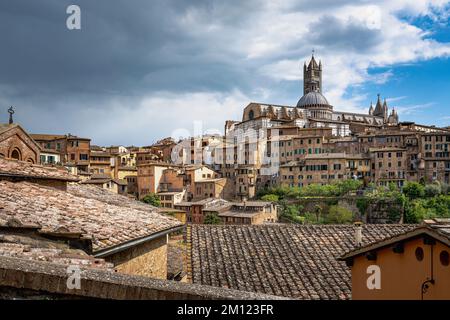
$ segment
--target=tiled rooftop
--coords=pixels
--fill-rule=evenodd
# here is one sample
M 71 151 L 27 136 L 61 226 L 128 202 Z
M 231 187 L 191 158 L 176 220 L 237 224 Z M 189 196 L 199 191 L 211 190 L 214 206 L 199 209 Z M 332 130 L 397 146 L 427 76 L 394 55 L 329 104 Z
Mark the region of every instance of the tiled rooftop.
M 431 228 L 439 234 L 445 237 L 450 240 L 450 218 L 435 218 L 431 220 L 425 220 L 424 223 L 427 227 Z
M 351 299 L 351 286 L 350 271 L 343 261 L 336 261 L 339 256 L 355 247 L 354 235 L 355 227 L 351 225 L 279 225 L 231 226 L 192 225 L 188 233 L 191 249 L 190 255 L 191 277 L 193 283 L 223 287 L 301 299 Z M 414 225 L 363 225 L 363 245 L 413 229 Z
M 29 178 L 50 179 L 68 181 L 78 181 L 79 178 L 71 174 L 66 170 L 64 168 L 50 167 L 33 164 L 28 162 L 13 160 L 7 160 L 0 157 L 0 175 L 12 176 L 16 176 Z
M 14 183 L 7 181 L 0 181 L 0 225 L 10 225 L 12 220 L 16 224 L 36 224 L 41 226 L 43 232 L 77 232 L 86 238 L 92 238 L 93 253 L 133 240 L 148 236 L 158 232 L 181 226 L 180 222 L 174 218 L 156 213 L 152 208 L 138 203 L 133 203 L 125 197 L 116 195 L 112 193 L 107 194 L 102 192 L 100 188 L 94 191 L 93 187 L 88 189 L 83 185 L 69 186 L 69 191 L 67 192 L 41 186 L 26 182 Z
M 66 245 L 60 242 L 40 240 L 27 237 L 7 234 L 0 234 L 0 256 L 19 258 L 29 260 L 50 262 L 58 264 L 69 265 L 78 265 L 86 267 L 102 269 L 108 269 L 113 270 L 113 264 L 105 262 L 103 259 L 98 259 L 88 255 L 84 251 L 80 250 L 71 249 Z
M 96 186 L 77 184 L 79 183 L 69 183 L 67 187 L 67 192 L 75 196 L 83 198 L 97 200 L 108 204 L 125 208 L 129 209 L 138 210 L 146 212 L 157 212 L 158 208 L 148 204 L 138 201 L 131 199 L 126 196 L 113 193 L 105 189 L 96 187 Z

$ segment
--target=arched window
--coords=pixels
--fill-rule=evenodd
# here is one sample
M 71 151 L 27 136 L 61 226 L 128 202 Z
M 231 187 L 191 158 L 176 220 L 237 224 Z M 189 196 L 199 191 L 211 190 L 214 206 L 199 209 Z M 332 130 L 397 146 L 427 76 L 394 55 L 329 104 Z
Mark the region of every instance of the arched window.
M 28 162 L 34 164 L 34 160 L 32 158 L 28 158 L 27 161 Z
M 11 154 L 11 157 L 12 159 L 21 160 L 21 158 L 20 151 L 18 149 L 14 149 Z
M 250 120 L 252 120 L 254 117 L 254 111 L 252 110 L 250 110 L 248 115 Z

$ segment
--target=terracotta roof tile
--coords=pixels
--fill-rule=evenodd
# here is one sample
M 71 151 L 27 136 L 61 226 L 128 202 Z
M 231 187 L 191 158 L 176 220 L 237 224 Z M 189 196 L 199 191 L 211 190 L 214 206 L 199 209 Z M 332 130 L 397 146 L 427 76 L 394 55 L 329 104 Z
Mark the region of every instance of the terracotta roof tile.
M 69 186 L 68 192 L 53 189 L 26 182 L 14 183 L 6 181 L 0 181 L 0 225 L 6 225 L 12 218 L 23 224 L 39 224 L 45 232 L 56 232 L 61 228 L 73 232 L 80 232 L 83 237 L 91 238 L 94 252 L 118 245 L 122 243 L 150 235 L 182 225 L 179 221 L 174 218 L 157 213 L 153 207 L 133 202 L 137 202 L 126 197 L 117 195 L 104 190 L 107 194 L 103 193 L 100 188 L 93 187 L 84 189 L 86 185 Z M 99 189 L 95 194 L 92 188 Z
M 45 241 L 27 237 L 8 234 L 0 234 L 0 256 L 11 257 L 37 261 L 43 261 L 66 265 L 79 265 L 92 268 L 113 270 L 113 264 L 105 262 L 105 260 L 92 257 L 87 254 L 82 250 L 70 249 L 67 245 L 60 242 Z
M 191 276 L 193 283 L 216 286 L 302 299 L 351 299 L 350 271 L 344 262 L 336 260 L 343 253 L 355 247 L 354 236 L 354 225 L 278 225 L 227 226 L 192 225 L 190 233 L 191 253 L 190 252 Z M 363 225 L 363 242 L 368 243 L 412 229 L 413 225 Z
M 0 175 L 6 176 L 21 177 L 31 178 L 46 179 L 50 179 L 68 181 L 79 181 L 79 178 L 71 174 L 64 168 L 50 167 L 32 164 L 28 162 L 13 160 L 7 160 L 0 157 Z

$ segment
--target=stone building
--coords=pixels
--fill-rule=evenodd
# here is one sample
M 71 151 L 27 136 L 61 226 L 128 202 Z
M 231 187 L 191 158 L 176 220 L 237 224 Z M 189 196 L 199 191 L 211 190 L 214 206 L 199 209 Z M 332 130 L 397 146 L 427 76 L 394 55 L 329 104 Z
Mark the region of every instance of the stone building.
M 336 111 L 323 94 L 322 72 L 324 67 L 312 56 L 310 62 L 303 67 L 303 94 L 295 106 L 287 106 L 258 103 L 253 102 L 243 109 L 242 121 L 226 121 L 224 141 L 215 151 L 216 166 L 223 176 L 231 178 L 231 183 L 235 185 L 234 198 L 243 200 L 254 197 L 258 189 L 280 183 L 280 173 L 279 166 L 294 161 L 300 161 L 308 155 L 319 155 L 323 153 L 338 153 L 355 154 L 356 158 L 361 157 L 367 158 L 367 155 L 362 156 L 354 139 L 355 135 L 365 132 L 370 129 L 379 130 L 384 128 L 397 126 L 399 122 L 398 115 L 394 109 L 389 115 L 389 108 L 386 101 L 382 102 L 379 95 L 375 107 L 371 105 L 367 114 L 352 113 Z M 370 174 L 366 169 L 362 175 Z
M 303 65 L 303 94 L 295 106 L 285 106 L 252 102 L 244 108 L 241 121 L 226 121 L 224 142 L 215 149 L 215 168 L 234 185 L 234 193 L 231 197 L 241 200 L 253 198 L 260 189 L 273 185 L 300 186 L 311 183 L 330 183 L 338 177 L 363 179 L 365 183 L 372 182 L 382 186 L 392 182 L 401 187 L 406 181 L 438 181 L 448 183 L 450 171 L 450 159 L 448 150 L 450 138 L 448 128 L 441 128 L 400 121 L 397 111 L 378 95 L 375 106 L 371 103 L 367 114 L 336 111 L 323 94 L 322 65 L 313 56 L 308 64 Z M 308 168 L 310 172 L 304 176 L 299 172 Z M 388 155 L 397 157 L 397 151 L 400 157 L 394 161 Z M 386 152 L 386 158 L 377 158 Z M 387 150 L 398 148 L 394 153 Z
M 33 139 L 21 126 L 17 124 L 12 123 L 10 124 L 0 124 L 0 157 L 19 160 L 20 161 L 25 161 L 36 164 L 40 163 L 40 156 L 41 150 L 39 146 Z

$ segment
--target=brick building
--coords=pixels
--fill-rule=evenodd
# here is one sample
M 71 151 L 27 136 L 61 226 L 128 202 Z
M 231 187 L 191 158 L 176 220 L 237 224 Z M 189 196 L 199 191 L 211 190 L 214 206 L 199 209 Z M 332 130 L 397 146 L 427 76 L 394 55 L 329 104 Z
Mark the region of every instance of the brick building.
M 41 150 L 39 146 L 33 139 L 20 125 L 16 124 L 0 124 L 0 157 L 25 161 L 36 164 L 40 163 L 40 154 Z
M 40 134 L 29 134 L 41 147 L 46 152 L 59 154 L 60 163 L 65 166 L 66 166 L 72 170 L 70 171 L 77 175 L 88 177 L 90 173 L 89 166 L 90 168 L 90 139 L 74 136 L 70 134 L 66 135 Z

